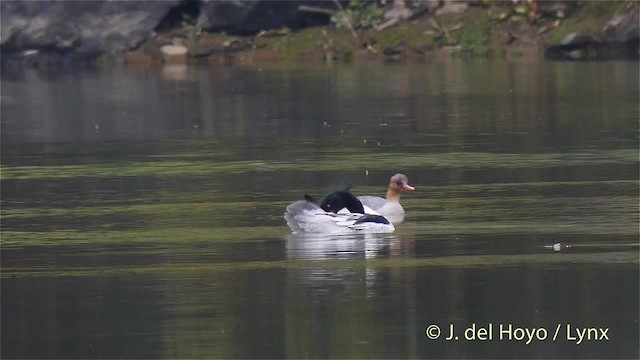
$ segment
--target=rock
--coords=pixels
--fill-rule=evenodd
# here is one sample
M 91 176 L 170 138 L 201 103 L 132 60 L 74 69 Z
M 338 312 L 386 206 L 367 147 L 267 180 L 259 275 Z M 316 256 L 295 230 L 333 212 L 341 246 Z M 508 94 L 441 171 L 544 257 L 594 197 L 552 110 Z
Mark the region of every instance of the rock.
M 567 17 L 573 11 L 576 6 L 578 6 L 578 2 L 568 2 L 546 1 L 538 1 L 537 6 L 538 12 L 543 16 L 547 18 L 556 19 L 562 19 Z
M 183 56 L 187 54 L 188 50 L 185 46 L 179 45 L 165 45 L 160 48 L 161 53 L 165 56 Z
M 252 35 L 264 30 L 279 29 L 285 27 L 293 29 L 309 26 L 315 26 L 329 24 L 329 11 L 325 14 L 318 12 L 299 11 L 300 6 L 307 7 L 312 6 L 319 9 L 324 8 L 332 11 L 336 10 L 336 4 L 332 1 L 297 0 L 293 1 L 265 0 L 201 0 L 200 13 L 196 24 L 199 29 L 216 31 L 221 30 L 231 34 Z
M 138 45 L 148 37 L 171 8 L 179 4 L 180 0 L 148 1 L 83 1 L 73 2 L 71 7 L 68 1 L 4 1 L 0 3 L 1 20 L 0 25 L 0 44 L 4 50 L 42 49 L 60 51 L 73 51 L 80 54 L 95 55 L 103 53 L 114 53 L 126 51 Z
M 603 29 L 603 41 L 611 43 L 625 43 L 633 41 L 637 42 L 640 37 L 638 13 L 634 11 L 623 14 L 616 15 L 610 20 L 606 24 Z
M 639 16 L 636 10 L 631 9 L 625 13 L 613 16 L 603 27 L 602 32 L 591 34 L 587 34 L 576 32 L 571 33 L 562 38 L 558 43 L 548 45 L 545 52 L 547 58 L 560 60 L 564 59 L 575 60 L 597 59 L 602 60 L 625 59 L 633 59 L 637 60 L 640 56 L 640 33 Z
M 203 0 L 200 9 L 200 13 L 196 25 L 198 29 L 209 30 L 225 29 L 229 30 L 240 29 L 250 16 L 256 7 L 257 1 L 253 0 L 246 1 L 234 0 Z
M 440 6 L 440 0 L 424 0 L 419 3 L 428 13 L 433 14 Z
M 595 58 L 598 54 L 597 50 L 600 46 L 600 42 L 593 38 L 592 36 L 576 32 L 568 34 L 557 44 L 548 46 L 545 52 L 547 58 L 555 60 L 585 60 L 589 58 Z
M 185 46 L 179 45 L 165 45 L 159 48 L 165 62 L 165 63 L 174 64 L 183 64 L 186 62 L 188 50 Z
M 396 24 L 411 17 L 413 14 L 413 12 L 407 8 L 406 1 L 404 0 L 394 0 L 392 7 L 387 11 L 383 14 L 384 23 L 374 26 L 375 29 L 379 31 Z
M 465 2 L 456 1 L 452 0 L 444 0 L 443 6 L 436 10 L 435 14 L 441 16 L 439 15 L 452 14 L 459 14 L 465 12 L 468 8 L 468 4 Z
M 384 20 L 395 19 L 403 20 L 407 19 L 413 15 L 412 11 L 408 9 L 405 0 L 394 0 L 393 4 L 390 10 L 384 14 Z
M 560 41 L 560 45 L 569 48 L 577 48 L 587 46 L 597 41 L 591 36 L 575 32 L 568 34 Z

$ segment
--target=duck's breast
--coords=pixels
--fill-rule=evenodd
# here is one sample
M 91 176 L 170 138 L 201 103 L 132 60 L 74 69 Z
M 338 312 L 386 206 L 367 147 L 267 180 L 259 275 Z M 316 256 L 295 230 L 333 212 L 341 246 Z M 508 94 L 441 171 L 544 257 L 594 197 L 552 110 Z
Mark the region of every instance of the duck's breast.
M 406 213 L 405 212 L 402 206 L 401 206 L 399 202 L 397 202 L 387 201 L 383 206 L 376 210 L 380 213 L 385 216 L 392 216 L 403 215 Z

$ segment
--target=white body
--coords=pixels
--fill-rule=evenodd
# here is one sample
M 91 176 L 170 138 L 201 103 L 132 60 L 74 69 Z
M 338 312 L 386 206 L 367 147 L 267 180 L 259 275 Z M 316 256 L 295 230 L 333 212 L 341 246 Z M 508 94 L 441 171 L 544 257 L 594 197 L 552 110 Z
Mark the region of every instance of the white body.
M 287 223 L 294 233 L 311 233 L 334 234 L 369 233 L 389 233 L 395 231 L 393 224 L 385 224 L 374 222 L 357 222 L 367 215 L 382 215 L 365 205 L 365 214 L 355 213 L 349 213 L 345 208 L 337 213 L 332 213 L 324 211 L 316 204 L 304 200 L 300 200 L 293 203 L 288 206 L 284 215 Z
M 388 200 L 381 197 L 369 196 L 360 196 L 358 198 L 365 207 L 368 207 L 385 217 L 392 223 L 399 223 L 403 222 L 404 218 L 405 212 L 403 208 L 398 201 Z

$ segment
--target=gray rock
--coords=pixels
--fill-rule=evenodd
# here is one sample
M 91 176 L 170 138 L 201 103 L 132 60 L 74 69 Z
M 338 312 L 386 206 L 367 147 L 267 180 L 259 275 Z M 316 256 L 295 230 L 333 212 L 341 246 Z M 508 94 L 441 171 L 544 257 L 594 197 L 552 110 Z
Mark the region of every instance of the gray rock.
M 547 58 L 557 60 L 585 60 L 591 57 L 594 58 L 598 56 L 598 50 L 601 44 L 591 36 L 581 33 L 575 32 L 566 35 L 560 42 L 561 43 L 551 45 L 546 48 L 545 53 Z
M 271 0 L 203 0 L 200 6 L 200 14 L 196 25 L 202 30 L 223 30 L 233 34 L 255 34 L 262 30 L 278 29 L 284 27 L 295 29 L 307 26 L 320 25 L 329 23 L 329 15 L 299 11 L 300 6 L 306 5 L 331 10 L 336 10 L 338 6 L 332 1 L 300 0 L 289 1 Z M 340 1 L 346 4 L 348 1 Z
M 184 56 L 188 53 L 188 49 L 184 46 L 180 45 L 165 45 L 160 48 L 161 53 L 166 56 Z
M 258 1 L 252 0 L 247 1 L 233 0 L 203 0 L 200 9 L 200 14 L 197 20 L 197 27 L 205 30 L 216 29 L 231 29 L 240 28 L 252 14 Z
M 601 33 L 591 35 L 576 32 L 568 34 L 558 44 L 551 44 L 547 46 L 545 51 L 547 58 L 554 59 L 584 60 L 591 59 L 607 60 L 608 59 L 638 59 L 639 55 L 640 42 L 639 17 L 637 11 L 629 11 L 625 13 L 616 15 L 607 22 Z
M 586 46 L 597 41 L 591 36 L 575 32 L 567 34 L 560 42 L 560 45 L 567 47 L 575 47 Z
M 435 12 L 441 5 L 441 4 L 440 0 L 422 0 L 417 3 L 419 7 L 420 6 L 426 9 L 427 12 L 431 14 Z
M 616 43 L 624 43 L 632 41 L 637 41 L 640 37 L 639 23 L 638 12 L 632 11 L 624 14 L 616 15 L 608 21 L 603 30 L 603 39 L 605 42 Z
M 462 2 L 453 0 L 443 0 L 443 5 L 435 11 L 435 15 L 455 14 L 459 14 L 467 11 L 469 6 L 466 2 Z
M 37 48 L 53 50 L 71 50 L 77 53 L 92 54 L 121 52 L 136 46 L 147 38 L 171 8 L 179 4 L 180 0 L 144 1 L 10 1 L 3 0 L 0 4 L 1 19 L 0 26 L 0 45 L 5 49 L 13 49 L 17 50 Z

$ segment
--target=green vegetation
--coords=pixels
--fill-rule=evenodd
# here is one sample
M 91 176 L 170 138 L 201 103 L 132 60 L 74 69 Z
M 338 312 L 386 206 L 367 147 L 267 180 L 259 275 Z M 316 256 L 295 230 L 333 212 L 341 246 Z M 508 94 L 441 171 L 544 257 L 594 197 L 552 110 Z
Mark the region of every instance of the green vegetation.
M 284 59 L 289 60 L 293 60 L 310 57 L 330 61 L 337 58 L 348 61 L 351 58 L 353 46 L 348 37 L 343 34 L 337 32 L 329 31 L 323 28 L 311 28 L 293 33 L 289 33 L 274 40 L 268 45 L 274 50 L 283 55 Z
M 13 246 L 66 246 L 82 244 L 116 244 L 120 243 L 137 244 L 152 243 L 156 244 L 189 241 L 193 244 L 202 243 L 237 243 L 251 241 L 262 241 L 266 238 L 280 237 L 289 233 L 289 229 L 282 226 L 245 227 L 217 227 L 214 232 L 211 228 L 179 227 L 148 228 L 125 230 L 111 230 L 103 229 L 95 231 L 63 230 L 57 230 L 44 232 L 30 231 L 3 231 L 3 248 L 7 249 Z
M 490 40 L 490 33 L 488 29 L 482 27 L 477 24 L 470 24 L 468 23 L 462 26 L 459 43 L 461 52 L 466 55 L 481 56 L 486 56 L 488 50 L 487 46 Z
M 271 63 L 282 61 L 285 66 L 290 67 L 307 60 L 331 63 L 335 61 L 350 62 L 408 59 L 421 61 L 428 60 L 429 55 L 460 57 L 491 57 L 512 59 L 542 57 L 546 46 L 559 43 L 567 35 L 575 32 L 592 35 L 597 39 L 608 21 L 615 15 L 640 10 L 640 2 L 631 0 L 619 1 L 587 1 L 563 2 L 482 0 L 467 2 L 468 7 L 461 11 L 423 13 L 388 26 L 383 15 L 390 6 L 380 7 L 375 3 L 356 0 L 332 13 L 330 26 L 294 30 L 286 28 L 275 30 L 264 31 L 253 37 L 240 37 L 219 32 L 215 33 L 198 32 L 191 15 L 184 14 L 183 25 L 180 31 L 192 56 L 186 61 L 197 64 L 207 58 L 224 64 L 230 61 L 252 65 L 264 61 Z M 159 46 L 172 40 L 176 34 L 167 30 L 154 38 L 150 39 L 136 50 L 124 55 L 128 63 L 149 66 L 161 63 L 157 50 Z M 97 66 L 115 66 L 120 60 L 112 55 L 105 55 L 94 60 Z M 333 12 L 329 9 L 324 14 Z
M 288 65 L 304 60 L 323 61 L 328 64 L 335 61 L 352 62 L 375 60 L 401 59 L 420 60 L 431 54 L 458 57 L 502 57 L 513 59 L 542 55 L 545 44 L 557 44 L 569 33 L 578 32 L 586 34 L 598 35 L 613 15 L 625 12 L 638 11 L 639 3 L 635 1 L 582 1 L 573 3 L 529 1 L 516 2 L 493 0 L 470 2 L 468 8 L 461 12 L 452 12 L 424 14 L 380 29 L 376 28 L 383 20 L 383 12 L 388 9 L 370 2 L 352 1 L 347 8 L 337 10 L 331 17 L 332 26 L 302 29 L 295 31 L 285 29 L 266 31 L 251 39 L 241 39 L 221 33 L 196 33 L 193 25 L 186 26 L 183 30 L 191 54 L 209 54 L 220 57 L 219 61 L 227 61 L 230 56 L 242 63 L 254 64 L 262 60 L 273 61 L 283 60 Z M 229 43 L 250 45 L 229 51 Z M 103 57 L 99 62 L 110 64 L 115 62 Z
M 313 29 L 308 29 L 295 34 L 287 33 L 289 34 L 276 38 L 271 45 L 275 50 L 283 53 L 286 58 L 296 58 L 319 48 L 321 36 L 320 35 L 321 30 L 317 28 Z
M 338 29 L 349 29 L 353 26 L 353 29 L 365 29 L 370 28 L 379 23 L 382 17 L 382 10 L 374 3 L 366 3 L 355 0 L 350 3 L 348 8 L 335 13 L 331 18 L 332 24 L 333 22 Z
M 392 153 L 370 153 L 367 148 L 352 148 L 353 152 L 348 154 L 332 154 L 329 150 L 324 158 L 313 163 L 294 163 L 264 159 L 249 160 L 228 162 L 224 161 L 196 159 L 188 160 L 185 154 L 179 155 L 182 160 L 170 160 L 121 163 L 102 163 L 86 165 L 13 166 L 2 166 L 0 178 L 4 180 L 55 179 L 150 176 L 158 177 L 179 176 L 208 176 L 251 172 L 256 171 L 264 172 L 285 171 L 317 171 L 335 169 L 360 169 L 364 163 L 369 163 L 368 170 L 374 170 L 398 167 L 405 168 L 418 167 L 439 168 L 499 168 L 544 167 L 559 165 L 592 165 L 598 163 L 637 162 L 637 150 L 615 150 L 566 154 L 555 153 L 543 154 L 506 154 L 454 152 L 438 154 L 423 154 L 406 152 L 402 158 Z M 202 157 L 197 153 L 196 158 Z

